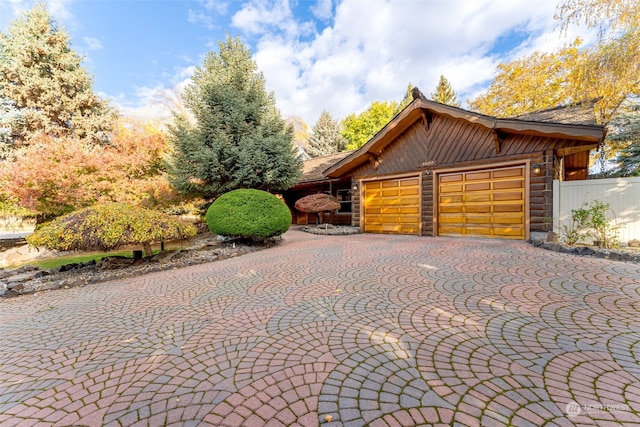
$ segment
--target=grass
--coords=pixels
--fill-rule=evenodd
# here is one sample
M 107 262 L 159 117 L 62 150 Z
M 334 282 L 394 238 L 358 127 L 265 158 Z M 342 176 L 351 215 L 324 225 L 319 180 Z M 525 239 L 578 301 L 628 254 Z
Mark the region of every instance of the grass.
M 130 258 L 133 258 L 133 250 L 135 249 L 139 250 L 143 248 L 134 247 L 115 251 L 105 252 L 87 252 L 74 255 L 56 256 L 46 259 L 34 260 L 4 267 L 10 269 L 18 268 L 26 265 L 30 265 L 38 267 L 41 269 L 49 269 L 64 265 L 76 263 L 85 263 L 94 260 L 98 261 L 105 257 L 114 256 L 122 256 Z M 166 250 L 182 248 L 182 242 L 168 242 L 166 245 Z M 154 255 L 160 252 L 160 244 L 152 244 L 152 251 Z
M 40 260 L 31 261 L 6 267 L 10 269 L 17 268 L 26 265 L 30 265 L 38 267 L 41 269 L 49 269 L 64 265 L 76 263 L 85 263 L 93 260 L 98 261 L 109 256 L 123 256 L 131 258 L 133 257 L 132 250 L 127 250 L 125 251 L 120 251 L 96 253 L 92 253 L 76 255 L 63 256 Z

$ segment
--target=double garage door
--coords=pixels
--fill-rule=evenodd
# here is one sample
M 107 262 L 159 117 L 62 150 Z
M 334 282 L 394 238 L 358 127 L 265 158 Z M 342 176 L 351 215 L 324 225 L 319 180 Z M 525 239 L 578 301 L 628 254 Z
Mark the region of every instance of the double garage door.
M 518 239 L 525 239 L 525 166 L 516 166 L 487 170 L 465 171 L 438 174 L 436 182 L 438 199 L 434 206 L 437 211 L 437 234 L 443 236 L 479 236 Z M 374 233 L 420 234 L 421 212 L 421 182 L 419 177 L 402 178 L 363 182 L 363 231 Z
M 489 170 L 458 172 L 438 175 L 438 235 L 456 235 L 493 237 L 517 239 L 525 239 L 525 170 L 524 166 L 513 167 Z

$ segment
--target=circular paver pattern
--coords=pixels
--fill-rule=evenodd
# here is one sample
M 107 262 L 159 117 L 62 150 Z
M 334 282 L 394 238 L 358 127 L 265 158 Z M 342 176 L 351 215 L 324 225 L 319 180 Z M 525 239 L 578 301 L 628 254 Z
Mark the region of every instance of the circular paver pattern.
M 350 426 L 409 426 L 424 425 L 493 426 L 640 425 L 640 268 L 635 265 L 544 251 L 524 242 L 383 235 L 319 236 L 290 230 L 280 246 L 221 261 L 78 288 L 41 293 L 0 301 L 0 426 Z

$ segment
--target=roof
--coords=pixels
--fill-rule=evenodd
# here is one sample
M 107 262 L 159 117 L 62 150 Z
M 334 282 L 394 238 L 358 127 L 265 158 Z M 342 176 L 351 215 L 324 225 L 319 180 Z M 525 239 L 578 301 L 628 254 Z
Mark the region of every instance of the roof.
M 527 121 L 551 123 L 558 123 L 580 125 L 597 125 L 594 107 L 595 101 L 590 101 L 567 106 L 560 106 L 553 108 L 523 114 L 513 117 L 513 119 Z
M 346 151 L 344 152 L 340 152 L 325 156 L 310 159 L 303 162 L 303 169 L 301 178 L 298 180 L 298 184 L 320 181 L 327 179 L 325 174 L 325 170 L 354 152 L 352 151 Z
M 424 120 L 427 115 L 434 113 L 447 116 L 483 126 L 497 133 L 504 133 L 527 134 L 549 137 L 564 138 L 584 142 L 586 146 L 602 143 L 606 134 L 605 128 L 601 125 L 581 123 L 586 117 L 585 113 L 578 114 L 577 109 L 566 108 L 565 114 L 561 111 L 563 107 L 523 115 L 513 118 L 498 118 L 431 101 L 421 97 L 416 97 L 413 101 L 362 147 L 324 170 L 327 177 L 337 177 L 349 170 L 369 160 L 368 153 L 374 154 L 379 153 L 390 143 L 418 120 Z M 562 122 L 552 120 L 563 120 Z M 578 123 L 573 122 L 574 118 Z

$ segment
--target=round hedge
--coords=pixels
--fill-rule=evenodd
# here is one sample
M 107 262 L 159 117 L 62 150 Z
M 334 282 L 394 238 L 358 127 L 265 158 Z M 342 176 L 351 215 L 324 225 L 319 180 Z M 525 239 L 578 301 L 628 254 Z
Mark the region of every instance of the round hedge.
M 253 189 L 237 189 L 224 194 L 215 200 L 206 212 L 206 219 L 209 229 L 212 233 L 224 236 L 254 239 L 264 239 L 280 235 L 288 230 L 292 220 L 291 212 L 284 202 L 275 196 L 265 191 Z

